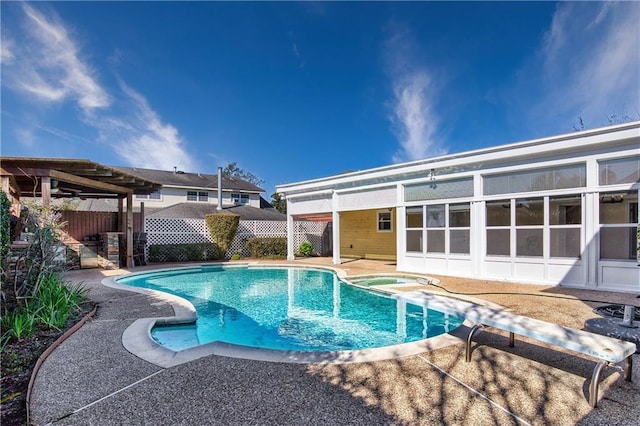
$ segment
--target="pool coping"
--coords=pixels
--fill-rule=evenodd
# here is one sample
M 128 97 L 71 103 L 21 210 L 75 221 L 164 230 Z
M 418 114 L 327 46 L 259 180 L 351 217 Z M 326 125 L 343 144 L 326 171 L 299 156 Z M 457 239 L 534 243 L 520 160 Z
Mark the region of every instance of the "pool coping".
M 314 351 L 290 351 L 251 347 L 216 341 L 180 351 L 174 351 L 159 344 L 151 336 L 151 330 L 157 324 L 185 324 L 192 323 L 198 318 L 195 309 L 191 303 L 180 297 L 159 291 L 129 286 L 117 283 L 116 279 L 138 274 L 146 274 L 170 270 L 220 266 L 226 268 L 258 266 L 268 268 L 291 267 L 295 268 L 329 270 L 336 273 L 340 279 L 348 281 L 346 272 L 338 268 L 310 265 L 293 266 L 289 264 L 232 263 L 213 263 L 191 264 L 189 266 L 151 269 L 103 279 L 101 283 L 107 287 L 151 296 L 171 306 L 175 312 L 173 317 L 138 318 L 122 333 L 122 343 L 125 349 L 136 356 L 159 367 L 168 368 L 189 362 L 210 355 L 270 362 L 312 364 L 339 364 L 378 361 L 414 355 L 462 342 L 465 330 L 473 325 L 466 320 L 461 326 L 450 332 L 419 341 L 384 347 L 355 350 L 318 352 Z M 398 291 L 382 291 L 388 294 Z

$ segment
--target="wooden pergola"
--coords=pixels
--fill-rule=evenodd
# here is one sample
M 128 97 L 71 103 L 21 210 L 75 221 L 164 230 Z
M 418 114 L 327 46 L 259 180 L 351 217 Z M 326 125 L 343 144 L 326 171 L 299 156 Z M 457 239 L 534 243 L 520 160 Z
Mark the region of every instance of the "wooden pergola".
M 118 218 L 123 218 L 124 208 L 124 201 L 126 198 L 126 220 L 119 220 L 119 231 L 125 235 L 126 245 L 126 267 L 133 267 L 133 194 L 149 194 L 160 189 L 162 184 L 134 176 L 104 165 L 84 159 L 70 159 L 11 157 L 0 157 L 0 178 L 1 188 L 8 196 L 12 204 L 19 204 L 21 197 L 41 198 L 43 206 L 50 206 L 52 198 L 79 198 L 118 199 Z

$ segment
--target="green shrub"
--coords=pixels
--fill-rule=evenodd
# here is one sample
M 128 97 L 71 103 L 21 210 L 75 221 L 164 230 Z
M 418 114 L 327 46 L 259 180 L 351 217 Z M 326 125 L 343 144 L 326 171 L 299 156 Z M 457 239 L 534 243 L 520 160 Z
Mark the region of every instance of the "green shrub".
M 149 262 L 175 262 L 198 261 L 205 261 L 218 260 L 223 258 L 223 254 L 219 247 L 213 243 L 192 243 L 190 244 L 176 244 L 154 245 L 149 245 Z
M 239 225 L 240 215 L 229 213 L 217 213 L 205 215 L 205 221 L 211 237 L 217 244 L 224 255 L 227 253 L 236 234 Z
M 11 339 L 17 339 L 19 340 L 31 336 L 36 329 L 36 313 L 27 308 L 18 308 L 4 315 L 1 322 L 3 333 L 1 339 L 0 348 L 4 348 Z
M 247 239 L 247 247 L 250 253 L 251 257 L 258 258 L 285 258 L 287 254 L 287 241 L 285 237 L 273 237 L 271 238 L 251 238 Z
M 39 286 L 31 305 L 33 310 L 36 314 L 36 320 L 49 328 L 62 329 L 69 319 L 78 309 L 80 304 L 87 300 L 87 290 L 81 286 L 73 287 L 67 287 L 62 281 L 58 274 L 50 274 L 44 277 Z
M 0 191 L 0 255 L 3 262 L 9 250 L 9 245 L 11 244 L 10 237 L 11 231 L 10 227 L 11 223 L 10 212 L 9 212 L 11 204 L 7 196 L 4 191 Z
M 306 241 L 301 244 L 300 245 L 298 249 L 298 254 L 302 256 L 309 257 L 313 255 L 313 246 L 310 242 Z

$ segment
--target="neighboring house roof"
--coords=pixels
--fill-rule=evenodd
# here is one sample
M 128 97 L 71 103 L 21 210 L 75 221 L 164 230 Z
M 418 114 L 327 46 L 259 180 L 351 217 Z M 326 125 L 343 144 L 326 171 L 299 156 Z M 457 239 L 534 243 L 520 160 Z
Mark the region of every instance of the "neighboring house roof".
M 118 212 L 118 201 L 111 199 L 87 199 L 85 200 L 75 201 L 71 201 L 70 204 L 75 210 L 80 211 L 107 212 Z M 152 211 L 158 210 L 158 208 L 153 208 L 145 207 L 145 215 Z M 135 212 L 139 212 L 141 208 L 134 203 L 132 210 Z
M 221 212 L 238 214 L 242 220 L 284 221 L 287 221 L 287 216 L 273 208 L 257 208 L 245 205 L 224 208 L 220 212 L 215 205 L 207 204 L 199 204 L 186 202 L 177 204 L 161 209 L 154 209 L 154 212 L 150 213 L 145 210 L 145 216 L 148 218 L 172 218 L 195 219 L 202 219 L 208 214 L 212 214 Z
M 178 212 L 183 211 L 190 216 L 183 216 L 189 218 L 202 218 L 206 214 L 217 212 L 216 205 L 185 202 L 177 204 L 178 208 L 172 209 L 177 205 L 166 207 L 151 207 L 145 204 L 145 216 L 148 217 L 157 213 L 164 212 L 154 217 L 181 217 Z M 286 220 L 286 215 L 279 212 L 264 198 L 260 196 L 260 209 L 248 206 L 234 206 L 223 210 L 241 214 L 243 220 Z M 82 211 L 105 212 L 114 212 L 118 210 L 118 201 L 111 199 L 88 199 L 84 200 L 66 201 L 66 204 L 74 210 Z M 51 204 L 59 206 L 63 204 L 60 200 L 53 200 Z M 134 204 L 133 209 L 134 212 L 140 212 L 140 207 Z
M 194 173 L 190 173 L 179 171 L 171 171 L 150 169 L 116 166 L 109 166 L 112 168 L 138 177 L 155 181 L 167 186 L 185 187 L 198 188 L 217 189 L 218 183 L 218 179 L 217 175 Z M 222 176 L 222 185 L 223 191 L 234 191 L 258 193 L 264 192 L 265 190 L 253 184 L 238 178 Z

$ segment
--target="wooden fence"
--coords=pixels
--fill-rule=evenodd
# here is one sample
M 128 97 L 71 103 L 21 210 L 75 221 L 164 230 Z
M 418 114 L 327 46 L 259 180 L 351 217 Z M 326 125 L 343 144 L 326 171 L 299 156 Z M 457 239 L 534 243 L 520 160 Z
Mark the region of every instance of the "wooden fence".
M 116 232 L 120 230 L 117 212 L 99 212 L 77 211 L 62 211 L 61 221 L 67 223 L 63 230 L 71 237 L 78 241 L 83 241 L 85 237 L 92 237 L 98 234 L 109 232 Z M 142 232 L 141 219 L 141 213 L 133 212 L 133 232 Z M 124 219 L 126 219 L 126 213 L 123 213 Z

